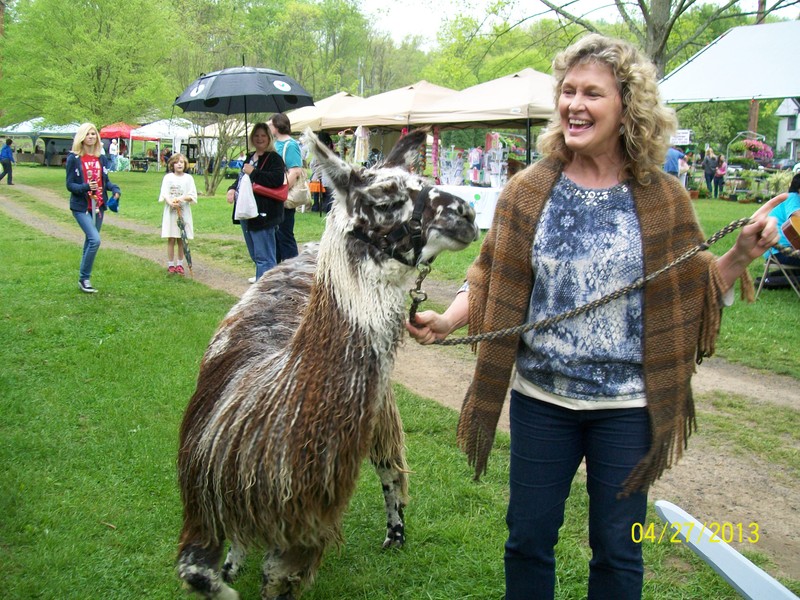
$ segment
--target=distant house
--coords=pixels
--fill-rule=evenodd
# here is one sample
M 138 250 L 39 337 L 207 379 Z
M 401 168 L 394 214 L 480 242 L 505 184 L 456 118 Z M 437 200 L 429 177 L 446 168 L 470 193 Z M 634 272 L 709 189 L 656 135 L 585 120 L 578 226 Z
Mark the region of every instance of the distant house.
M 790 158 L 796 160 L 800 160 L 800 123 L 798 123 L 800 114 L 800 98 L 786 98 L 780 105 L 775 114 L 779 117 L 779 121 L 777 135 L 776 154 L 786 154 Z

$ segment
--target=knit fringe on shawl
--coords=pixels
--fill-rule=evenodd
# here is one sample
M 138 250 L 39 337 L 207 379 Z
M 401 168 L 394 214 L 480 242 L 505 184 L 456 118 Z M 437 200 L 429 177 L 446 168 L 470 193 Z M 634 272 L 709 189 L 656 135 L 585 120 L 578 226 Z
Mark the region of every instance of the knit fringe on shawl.
M 487 471 L 488 457 L 492 448 L 501 411 L 487 410 L 487 406 L 479 406 L 479 402 L 469 402 L 465 400 L 473 396 L 474 377 L 468 389 L 459 419 L 457 430 L 457 440 L 458 446 L 467 456 L 468 465 L 474 469 L 474 480 L 476 481 Z M 469 322 L 468 335 L 474 335 L 482 331 L 482 321 L 483 313 L 474 302 L 469 302 Z M 478 349 L 478 342 L 471 344 L 472 352 L 477 353 Z M 519 340 L 515 335 L 514 340 Z

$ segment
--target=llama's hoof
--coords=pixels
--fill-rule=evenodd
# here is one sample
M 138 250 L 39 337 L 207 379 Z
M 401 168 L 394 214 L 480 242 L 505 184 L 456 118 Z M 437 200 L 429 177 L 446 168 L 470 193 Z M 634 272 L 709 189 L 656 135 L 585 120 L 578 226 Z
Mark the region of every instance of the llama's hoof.
M 231 588 L 227 586 L 223 586 L 220 590 L 220 593 L 215 597 L 219 600 L 240 600 L 240 596 L 236 591 Z
M 221 574 L 223 581 L 229 584 L 233 584 L 238 576 L 239 572 L 238 566 L 228 562 L 225 562 L 221 570 Z
M 182 584 L 182 589 L 191 594 L 195 597 L 200 594 L 207 598 L 212 598 L 215 600 L 240 600 L 239 593 L 226 585 L 222 585 L 214 592 L 205 593 L 200 591 L 185 580 Z
M 382 545 L 382 549 L 399 548 L 403 546 L 405 542 L 405 537 L 401 531 L 398 535 L 397 532 L 392 532 L 384 541 Z

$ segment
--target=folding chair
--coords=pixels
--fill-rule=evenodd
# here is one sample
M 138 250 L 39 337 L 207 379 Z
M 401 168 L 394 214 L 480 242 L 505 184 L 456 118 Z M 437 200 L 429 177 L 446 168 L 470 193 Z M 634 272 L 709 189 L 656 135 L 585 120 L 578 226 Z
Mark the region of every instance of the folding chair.
M 725 538 L 732 539 L 736 536 L 721 525 L 715 524 L 721 528 L 713 530 L 676 505 L 667 501 L 660 500 L 655 502 L 656 513 L 670 528 L 670 539 L 678 539 L 693 551 L 734 588 L 737 593 L 747 600 L 798 600 L 797 596 L 770 575 L 755 565 L 729 545 Z
M 755 298 L 758 298 L 772 267 L 777 268 L 800 299 L 800 267 L 785 265 L 778 261 L 775 254 L 770 254 L 768 259 L 765 262 L 765 267 L 756 292 Z

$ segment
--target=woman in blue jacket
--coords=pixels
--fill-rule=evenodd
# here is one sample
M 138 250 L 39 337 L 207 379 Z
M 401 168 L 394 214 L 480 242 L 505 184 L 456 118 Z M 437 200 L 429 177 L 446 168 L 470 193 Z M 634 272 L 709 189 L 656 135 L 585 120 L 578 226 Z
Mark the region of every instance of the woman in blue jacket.
M 7 185 L 15 185 L 12 183 L 13 171 L 12 164 L 16 162 L 12 146 L 13 140 L 9 138 L 5 140 L 5 144 L 0 151 L 0 164 L 2 164 L 3 172 L 0 176 L 0 180 L 1 180 L 8 175 Z
M 84 123 L 79 128 L 74 138 L 72 152 L 67 158 L 66 167 L 66 186 L 70 193 L 70 210 L 86 236 L 84 244 L 79 274 L 79 288 L 85 293 L 94 293 L 98 291 L 91 285 L 90 278 L 94 261 L 100 245 L 99 231 L 102 225 L 105 209 L 110 206 L 115 212 L 120 195 L 120 188 L 108 179 L 108 167 L 105 156 L 101 155 L 101 140 L 97 129 L 92 123 Z M 112 192 L 112 200 L 108 199 L 108 192 Z

